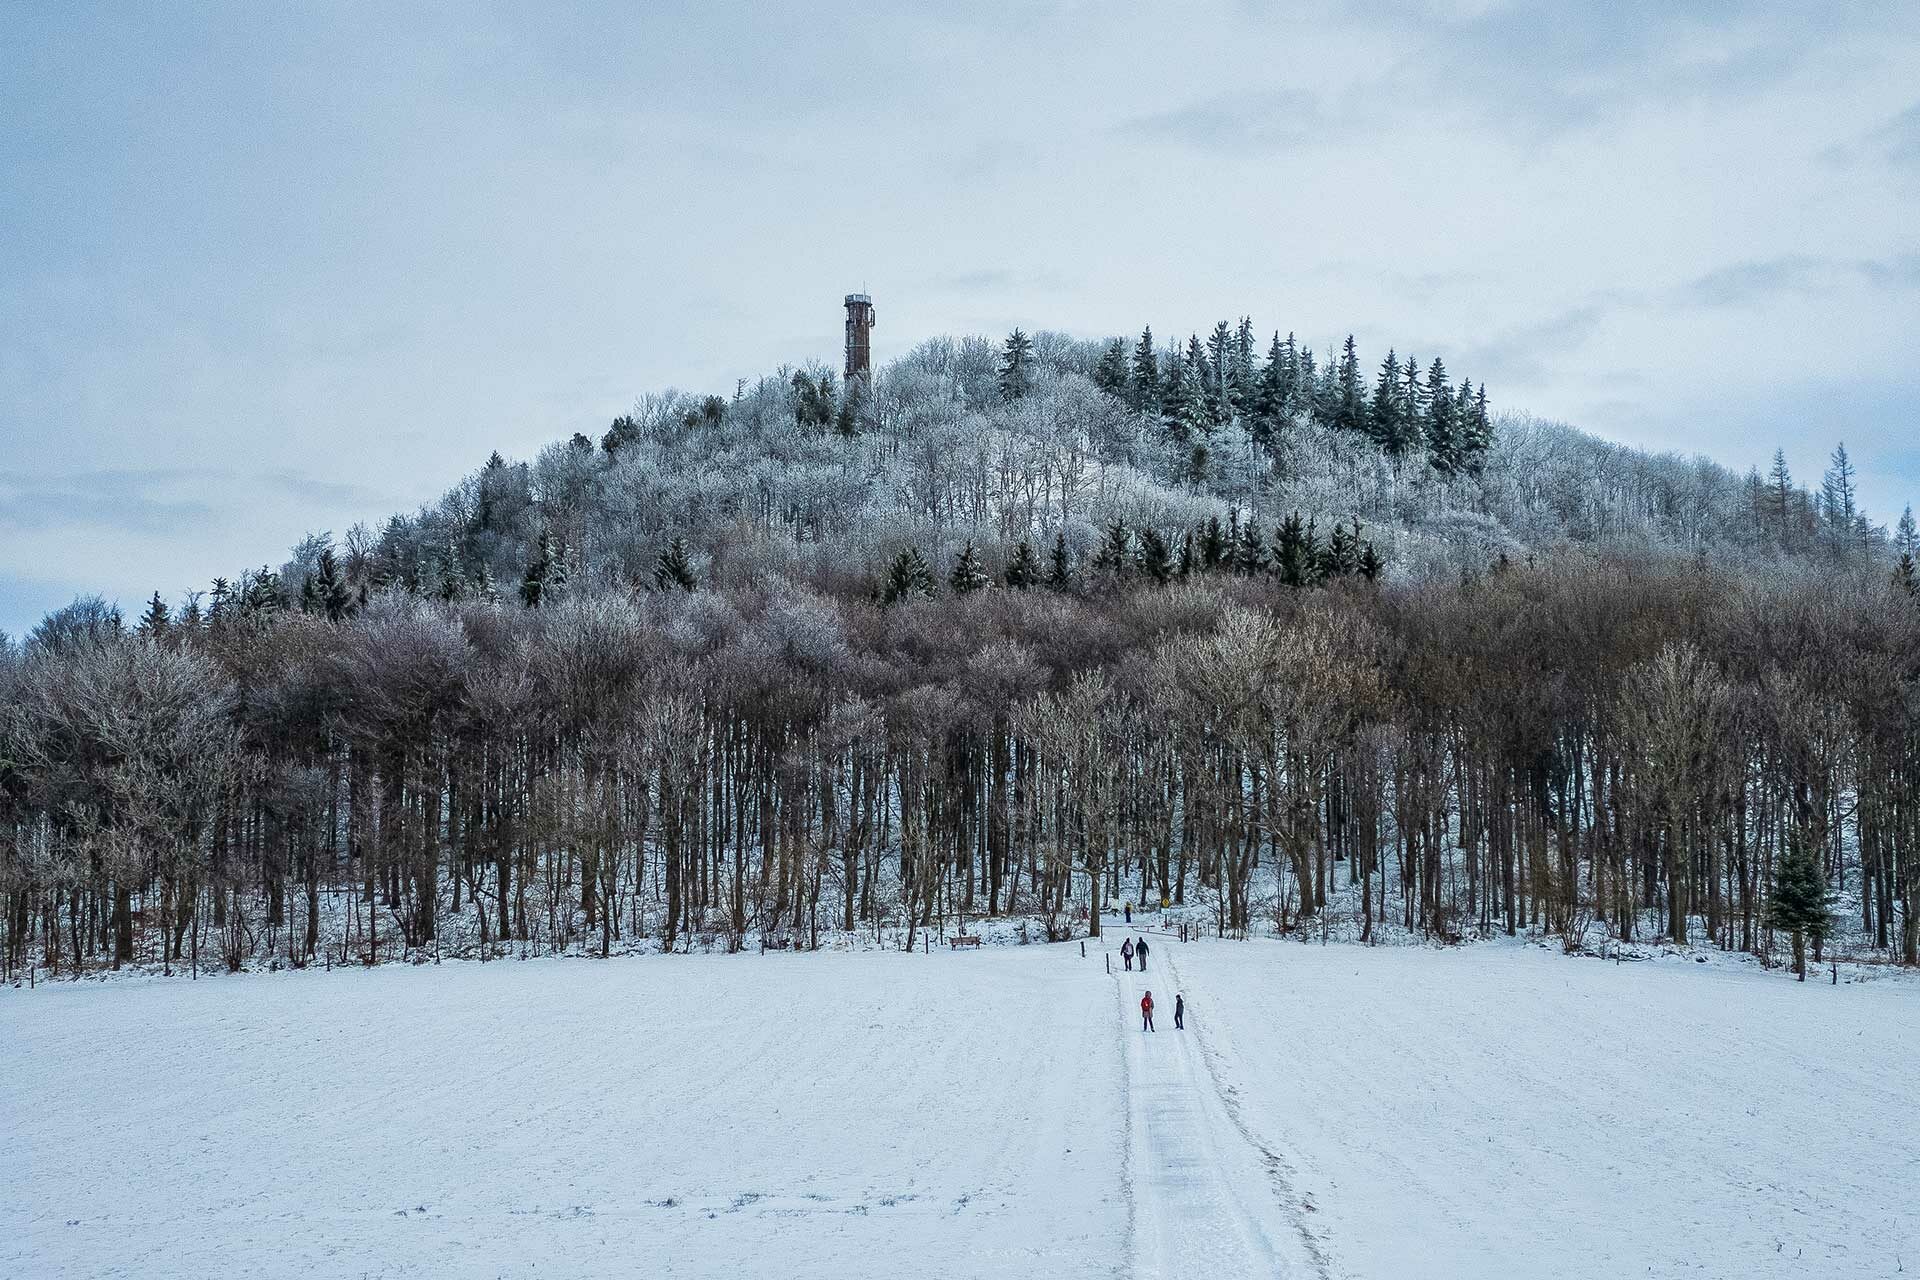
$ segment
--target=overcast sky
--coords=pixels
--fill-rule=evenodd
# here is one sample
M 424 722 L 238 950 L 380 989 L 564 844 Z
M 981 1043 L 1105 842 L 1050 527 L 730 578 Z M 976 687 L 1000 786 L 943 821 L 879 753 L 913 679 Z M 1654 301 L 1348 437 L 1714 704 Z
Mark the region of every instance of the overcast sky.
M 426 502 L 496 449 L 520 457 L 578 429 L 595 434 L 646 389 L 720 390 L 788 361 L 838 358 L 845 291 L 875 295 L 881 360 L 932 334 L 1051 328 L 1087 335 L 1188 332 L 1245 313 L 1324 349 L 1351 330 L 1371 366 L 1391 344 L 1489 384 L 1496 408 L 1525 409 L 1631 443 L 1763 466 L 1778 443 L 1806 482 L 1844 438 L 1878 519 L 1920 495 L 1920 4 L 1599 3 L 1581 6 L 1480 3 L 919 5 L 642 4 L 76 4 L 20 2 L 0 6 L 0 623 L 15 635 L 81 590 L 138 603 L 284 556 L 294 539 Z

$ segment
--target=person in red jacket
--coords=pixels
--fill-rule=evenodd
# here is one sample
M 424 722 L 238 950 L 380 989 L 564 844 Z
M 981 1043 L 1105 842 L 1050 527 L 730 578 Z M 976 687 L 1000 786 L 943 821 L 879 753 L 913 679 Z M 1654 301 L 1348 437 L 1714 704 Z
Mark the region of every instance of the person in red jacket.
M 1154 1000 L 1150 990 L 1144 994 L 1141 1003 L 1141 1009 L 1143 1017 L 1143 1031 L 1153 1032 L 1153 1016 Z

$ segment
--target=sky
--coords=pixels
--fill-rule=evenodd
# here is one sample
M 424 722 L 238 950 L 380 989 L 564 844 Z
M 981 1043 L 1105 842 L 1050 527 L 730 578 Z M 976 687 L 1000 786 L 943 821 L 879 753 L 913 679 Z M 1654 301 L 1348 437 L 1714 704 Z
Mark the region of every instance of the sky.
M 645 391 L 723 391 L 786 363 L 839 359 L 845 292 L 874 294 L 878 361 L 939 333 L 1185 334 L 1244 314 L 1326 350 L 1351 331 L 1370 365 L 1392 346 L 1489 385 L 1492 401 L 1635 445 L 1763 467 L 1780 446 L 1804 483 L 1846 442 L 1869 514 L 1889 523 L 1920 491 L 1920 6 L 1908 2 L 1511 4 L 1458 0 L 1267 4 L 985 3 L 918 5 L 339 3 L 13 4 L 0 9 L 0 629 L 17 635 L 80 592 L 100 592 L 128 609 L 285 556 L 301 535 L 417 508 L 497 451 L 520 458 L 579 429 L 595 435 Z

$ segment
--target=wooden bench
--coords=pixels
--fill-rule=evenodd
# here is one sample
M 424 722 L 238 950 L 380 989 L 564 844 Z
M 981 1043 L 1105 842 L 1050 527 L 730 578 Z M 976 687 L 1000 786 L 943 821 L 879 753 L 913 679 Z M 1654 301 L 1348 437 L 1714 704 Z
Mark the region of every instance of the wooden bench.
M 963 947 L 972 947 L 976 948 L 982 946 L 982 940 L 980 936 L 976 935 L 959 934 L 949 940 L 951 948 L 956 949 Z

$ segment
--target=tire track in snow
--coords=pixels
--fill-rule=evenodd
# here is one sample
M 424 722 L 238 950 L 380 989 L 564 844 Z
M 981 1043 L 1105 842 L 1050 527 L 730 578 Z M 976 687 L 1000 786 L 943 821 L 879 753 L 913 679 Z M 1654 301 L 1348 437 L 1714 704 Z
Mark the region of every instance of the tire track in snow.
M 1233 1128 L 1257 1156 L 1270 1184 L 1275 1204 L 1297 1238 L 1311 1274 L 1321 1280 L 1330 1280 L 1333 1265 L 1321 1240 L 1314 1232 L 1306 1215 L 1308 1201 L 1297 1189 L 1295 1168 L 1252 1130 L 1239 1099 L 1239 1090 L 1222 1080 L 1222 1054 L 1211 1034 L 1199 1028 L 1209 1024 L 1201 1023 L 1189 1031 L 1198 1043 L 1208 1082 Z M 1188 989 L 1180 978 L 1177 964 L 1166 948 L 1164 962 L 1178 992 Z
M 1328 1277 L 1329 1265 L 1300 1215 L 1284 1163 L 1255 1137 L 1237 1113 L 1237 1105 L 1199 1039 L 1170 1029 L 1149 1034 L 1138 1029 L 1138 999 L 1153 977 L 1123 970 L 1115 975 L 1127 1069 L 1127 1186 L 1129 1190 L 1133 1273 L 1140 1280 L 1184 1274 Z M 1177 970 L 1164 958 L 1162 971 L 1178 982 Z

